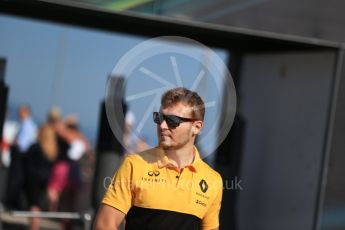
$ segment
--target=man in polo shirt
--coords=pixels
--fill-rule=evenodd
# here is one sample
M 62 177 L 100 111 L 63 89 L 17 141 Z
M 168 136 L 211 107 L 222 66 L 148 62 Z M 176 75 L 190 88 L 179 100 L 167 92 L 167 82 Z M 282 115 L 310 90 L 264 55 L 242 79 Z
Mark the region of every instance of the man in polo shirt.
M 126 218 L 126 230 L 148 229 L 146 230 L 181 230 L 185 229 L 191 230 L 196 229 L 211 230 L 219 228 L 219 216 L 222 194 L 222 180 L 219 174 L 202 161 L 194 144 L 196 138 L 202 129 L 205 110 L 204 103 L 198 94 L 184 88 L 176 88 L 163 93 L 160 111 L 153 113 L 153 118 L 157 126 L 157 132 L 159 143 L 158 147 L 140 153 L 127 156 L 113 178 L 112 183 L 107 189 L 95 221 L 95 229 L 99 230 L 108 229 L 117 229 L 121 222 Z

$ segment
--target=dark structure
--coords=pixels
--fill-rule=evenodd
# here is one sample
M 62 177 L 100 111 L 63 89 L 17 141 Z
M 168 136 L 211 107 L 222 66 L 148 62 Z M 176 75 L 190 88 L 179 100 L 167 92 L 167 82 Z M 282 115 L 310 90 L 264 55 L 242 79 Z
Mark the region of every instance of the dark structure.
M 120 165 L 124 150 L 122 144 L 118 139 L 122 140 L 123 133 L 120 132 L 124 129 L 124 117 L 119 115 L 127 113 L 127 105 L 123 102 L 124 88 L 124 79 L 119 77 L 110 77 L 108 81 L 111 81 L 109 85 L 113 92 L 109 94 L 105 101 L 102 102 L 100 108 L 101 113 L 100 114 L 97 147 L 96 151 L 97 153 L 94 181 L 92 196 L 92 208 L 97 209 L 103 196 L 107 186 L 108 186 L 116 168 Z M 122 104 L 122 111 L 115 112 L 112 114 L 118 114 L 119 116 L 114 117 L 115 121 L 107 118 L 106 104 L 110 101 L 116 104 Z M 121 130 L 117 133 L 119 137 L 115 137 L 113 131 L 115 129 Z M 118 108 L 112 107 L 114 110 Z

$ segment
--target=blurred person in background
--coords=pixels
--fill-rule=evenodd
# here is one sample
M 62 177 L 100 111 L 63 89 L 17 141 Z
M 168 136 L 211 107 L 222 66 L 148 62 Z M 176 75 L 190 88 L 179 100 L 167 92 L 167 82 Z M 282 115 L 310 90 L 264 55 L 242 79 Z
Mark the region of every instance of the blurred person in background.
M 53 211 L 77 211 L 77 201 L 78 193 L 82 187 L 82 179 L 79 165 L 79 161 L 81 160 L 85 153 L 90 152 L 91 147 L 88 141 L 79 129 L 78 118 L 74 115 L 67 116 L 65 120 L 61 119 L 60 111 L 54 109 L 49 112 L 48 121 L 54 128 L 57 137 L 59 150 L 59 154 L 57 162 L 54 164 L 51 177 L 48 184 L 48 196 L 50 203 L 50 209 Z M 64 229 L 71 229 L 72 226 L 70 220 L 64 220 Z
M 133 130 L 135 122 L 135 116 L 132 111 L 128 110 L 125 115 L 125 120 L 123 137 L 124 153 L 126 154 L 135 153 L 136 149 L 136 146 L 137 138 Z
M 78 161 L 82 158 L 84 154 L 90 151 L 91 147 L 89 142 L 85 136 L 80 130 L 77 116 L 75 115 L 70 115 L 65 118 L 65 120 L 66 132 L 65 137 L 67 141 L 70 145 L 70 147 L 67 152 L 68 157 L 72 160 L 77 161 Z
M 37 131 L 37 126 L 33 119 L 31 115 L 31 110 L 29 105 L 24 104 L 19 107 L 18 114 L 20 120 L 19 129 L 13 146 L 10 151 L 11 155 L 11 163 L 8 177 L 5 204 L 6 207 L 10 209 L 21 209 L 24 207 L 23 203 L 23 185 L 24 181 L 23 168 L 23 160 L 26 153 L 29 147 L 36 141 Z
M 53 106 L 49 111 L 47 117 L 47 124 L 51 125 L 55 132 L 57 137 L 57 141 L 59 150 L 58 160 L 66 160 L 67 158 L 67 152 L 70 147 L 69 143 L 68 142 L 65 137 L 66 129 L 65 125 L 63 121 L 60 108 L 56 106 Z
M 136 143 L 136 152 L 142 152 L 149 149 L 150 147 L 147 143 L 146 138 L 144 137 L 139 137 Z
M 35 122 L 33 120 L 31 116 L 31 111 L 28 105 L 21 105 L 18 112 L 21 121 L 20 126 L 16 140 L 16 143 L 20 152 L 22 153 L 26 153 L 26 152 L 31 145 L 36 141 L 37 131 L 37 126 Z
M 147 143 L 145 137 L 138 137 L 135 133 L 133 129 L 134 129 L 135 121 L 135 116 L 132 111 L 128 110 L 125 116 L 125 127 L 123 137 L 123 141 L 125 152 L 123 153 L 128 154 L 129 154 L 141 152 L 150 148 L 150 147 Z
M 25 186 L 28 203 L 30 211 L 37 211 L 48 210 L 49 205 L 48 202 L 47 190 L 48 182 L 50 178 L 53 165 L 58 155 L 58 149 L 55 132 L 51 126 L 44 124 L 39 130 L 38 137 L 38 141 L 30 147 L 25 156 L 24 160 L 24 164 Z M 39 229 L 40 219 L 38 218 L 30 218 L 30 230 L 35 230 Z
M 60 211 L 60 197 L 61 193 L 65 190 L 69 183 L 70 179 L 69 173 L 70 169 L 69 161 L 67 153 L 70 145 L 66 137 L 66 127 L 61 114 L 61 110 L 58 106 L 54 106 L 48 111 L 47 118 L 47 124 L 52 127 L 56 135 L 58 150 L 58 154 L 56 162 L 53 166 L 51 176 L 48 183 L 48 188 L 49 210 L 52 211 Z
M 95 160 L 95 156 L 90 143 L 86 137 L 82 132 L 80 128 L 77 115 L 70 115 L 65 118 L 65 122 L 67 133 L 68 141 L 70 144 L 67 154 L 70 161 L 70 170 L 71 168 L 70 176 L 75 179 L 74 185 L 77 188 L 73 190 L 77 193 L 76 195 L 76 199 L 73 200 L 74 204 L 73 205 L 75 211 L 84 211 L 89 208 L 92 189 L 93 176 Z
M 1 152 L 1 160 L 0 165 L 7 168 L 10 166 L 11 158 L 10 154 L 11 148 L 14 145 L 17 134 L 19 129 L 19 125 L 17 121 L 12 120 L 10 115 L 10 111 L 11 110 L 7 109 L 6 114 L 6 119 L 5 119 L 2 133 Z

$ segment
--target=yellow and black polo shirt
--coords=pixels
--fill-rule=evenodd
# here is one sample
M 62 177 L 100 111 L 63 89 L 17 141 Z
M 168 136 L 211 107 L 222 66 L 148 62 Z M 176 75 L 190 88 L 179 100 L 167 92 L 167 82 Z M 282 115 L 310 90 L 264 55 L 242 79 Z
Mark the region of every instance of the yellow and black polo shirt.
M 174 166 L 169 160 L 163 150 L 157 147 L 140 153 L 127 156 L 113 178 L 112 183 L 108 188 L 103 199 L 102 203 L 115 208 L 126 214 L 126 230 L 148 229 L 152 230 L 156 229 L 173 230 L 213 229 L 219 227 L 219 214 L 220 210 L 223 186 L 221 176 L 204 162 L 202 160 L 196 148 L 194 146 L 194 160 L 192 164 L 187 166 L 181 171 Z

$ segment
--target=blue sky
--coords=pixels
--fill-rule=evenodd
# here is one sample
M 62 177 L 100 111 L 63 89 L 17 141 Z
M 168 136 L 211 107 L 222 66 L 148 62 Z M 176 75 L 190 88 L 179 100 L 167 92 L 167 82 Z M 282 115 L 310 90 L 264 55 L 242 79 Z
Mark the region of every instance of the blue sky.
M 47 112 L 51 106 L 56 105 L 61 107 L 63 115 L 74 114 L 78 115 L 82 129 L 94 146 L 97 138 L 99 109 L 101 102 L 105 96 L 107 80 L 115 66 L 127 52 L 148 38 L 107 32 L 41 21 L 6 16 L 0 14 L 0 58 L 5 58 L 7 62 L 5 80 L 10 89 L 8 104 L 11 110 L 15 110 L 22 103 L 28 103 L 32 108 L 35 120 L 39 123 L 44 123 Z M 182 80 L 184 86 L 190 86 L 203 68 L 201 64 L 205 58 L 203 50 L 193 47 L 183 46 L 187 51 L 200 57 L 200 61 L 178 54 L 172 54 L 176 59 Z M 161 54 L 144 61 L 140 65 L 152 71 L 168 81 L 174 82 L 174 74 L 170 58 L 171 54 Z M 156 88 L 160 84 L 151 80 L 136 68 L 127 79 L 126 86 L 126 96 Z M 219 100 L 221 92 L 213 87 L 218 78 L 207 72 L 204 81 L 203 96 L 205 101 L 212 100 Z M 136 116 L 136 126 L 140 122 L 140 118 L 145 111 L 152 98 L 148 97 L 129 102 L 130 108 Z M 155 127 L 149 119 L 144 125 L 140 135 L 146 137 L 150 145 L 156 144 Z M 206 123 L 212 123 L 216 116 L 218 107 L 209 108 Z M 227 53 L 220 50 L 214 50 L 226 63 Z

